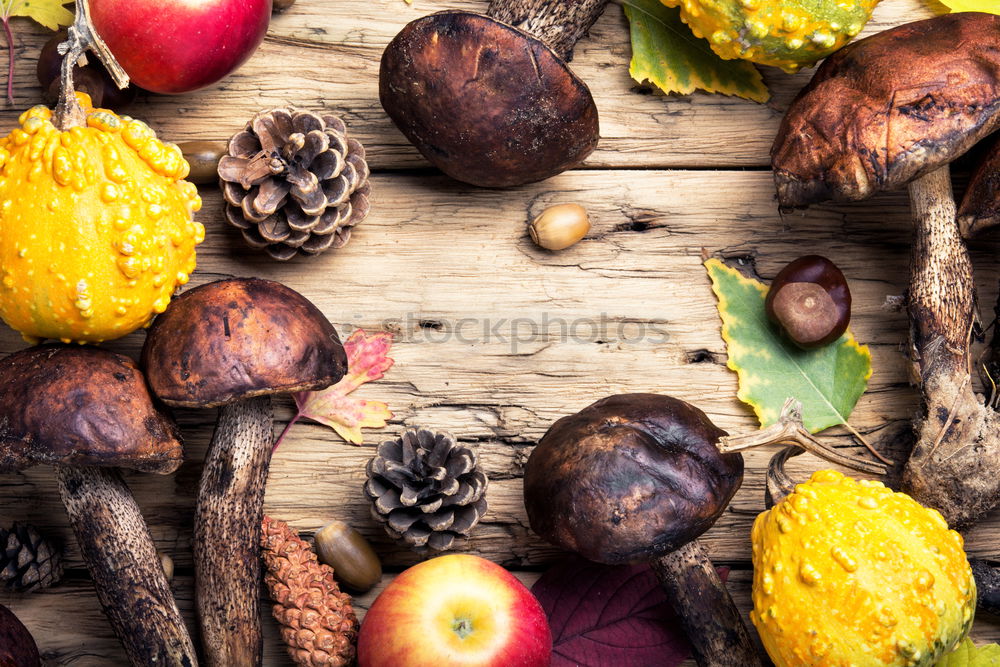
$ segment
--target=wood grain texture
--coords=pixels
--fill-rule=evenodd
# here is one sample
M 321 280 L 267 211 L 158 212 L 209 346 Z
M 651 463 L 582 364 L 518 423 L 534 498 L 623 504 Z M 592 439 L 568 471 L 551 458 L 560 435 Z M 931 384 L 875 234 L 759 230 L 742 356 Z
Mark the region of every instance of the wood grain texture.
M 612 5 L 575 49 L 573 68 L 591 87 L 601 113 L 603 141 L 584 167 L 542 183 L 505 191 L 476 190 L 435 174 L 392 126 L 377 103 L 377 62 L 383 47 L 408 20 L 441 9 L 485 10 L 485 1 L 377 0 L 300 0 L 275 19 L 262 49 L 236 74 L 209 90 L 173 97 L 142 97 L 130 111 L 173 141 L 227 138 L 260 109 L 288 103 L 342 114 L 353 135 L 364 141 L 374 170 L 371 216 L 357 227 L 348 246 L 312 260 L 279 264 L 244 247 L 237 231 L 225 227 L 219 191 L 202 187 L 205 207 L 197 216 L 208 228 L 193 285 L 236 274 L 280 280 L 312 299 L 346 337 L 354 327 L 394 332 L 396 364 L 383 380 L 361 387 L 358 396 L 387 402 L 395 415 L 384 430 L 367 431 L 364 447 L 349 446 L 327 428 L 310 423 L 297 424 L 273 458 L 264 509 L 308 535 L 335 518 L 350 523 L 371 540 L 390 573 L 418 561 L 418 556 L 392 542 L 371 519 L 363 493 L 364 467 L 376 443 L 414 425 L 450 430 L 462 441 L 476 443 L 490 482 L 490 510 L 464 549 L 508 566 L 530 581 L 560 554 L 530 532 L 521 497 L 521 470 L 531 447 L 553 421 L 613 392 L 659 391 L 694 402 L 730 433 L 756 428 L 752 413 L 735 399 L 736 377 L 728 370 L 715 305 L 701 262 L 702 249 L 744 263 L 769 280 L 791 258 L 814 251 L 828 256 L 846 272 L 854 298 L 853 332 L 871 347 L 875 372 L 851 422 L 883 451 L 902 461 L 920 405 L 901 351 L 907 338 L 906 314 L 884 304 L 905 290 L 912 230 L 906 193 L 885 193 L 862 205 L 826 204 L 782 217 L 777 211 L 767 155 L 783 109 L 810 74 L 765 73 L 776 97 L 768 106 L 715 96 L 669 97 L 639 94 L 627 76 L 628 38 L 620 7 Z M 32 629 L 50 665 L 122 665 L 124 656 L 101 613 L 63 511 L 51 469 L 39 467 L 0 477 L 0 524 L 28 520 L 67 545 L 70 579 L 53 590 L 32 596 L 0 595 Z M 172 556 L 180 573 L 172 584 L 183 613 L 194 623 L 191 542 L 195 498 L 216 410 L 176 410 L 189 458 L 175 476 L 127 474 L 158 548 Z M 749 527 L 764 503 L 764 471 L 771 451 L 746 454 L 746 478 L 731 507 L 701 541 L 715 562 L 737 565 L 729 586 L 745 614 L 749 607 Z M 558 254 L 539 250 L 529 240 L 525 224 L 546 205 L 578 202 L 589 209 L 594 228 L 580 244 Z M 43 33 L 20 21 L 16 104 L 0 113 L 2 127 L 11 128 L 18 112 L 41 99 L 31 70 Z M 985 325 L 997 296 L 999 242 L 987 235 L 970 246 Z M 867 32 L 933 14 L 921 0 L 883 0 Z M 1000 517 L 996 514 L 966 535 L 971 555 L 1000 557 Z M 264 618 L 265 665 L 288 665 L 273 620 Z M 789 463 L 788 471 L 799 480 L 823 464 L 807 454 Z M 1000 626 L 983 616 L 973 631 L 976 640 L 1000 640 Z M 144 335 L 140 332 L 106 347 L 137 357 Z M 16 333 L 0 327 L 0 355 L 25 347 Z M 864 455 L 840 429 L 825 436 L 852 454 Z M 293 415 L 290 399 L 276 400 L 277 429 Z M 378 589 L 358 599 L 364 609 Z

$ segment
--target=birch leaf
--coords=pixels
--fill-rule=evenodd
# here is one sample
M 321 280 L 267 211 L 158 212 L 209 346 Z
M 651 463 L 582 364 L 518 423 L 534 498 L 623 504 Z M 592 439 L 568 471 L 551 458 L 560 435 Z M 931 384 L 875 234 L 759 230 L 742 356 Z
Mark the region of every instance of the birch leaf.
M 739 380 L 738 398 L 754 409 L 762 428 L 777 422 L 786 399 L 793 398 L 801 402 L 804 426 L 814 433 L 834 425 L 845 424 L 857 401 L 864 392 L 872 372 L 870 350 L 859 344 L 849 330 L 838 341 L 817 349 L 802 350 L 786 339 L 768 319 L 765 310 L 766 284 L 747 277 L 716 259 L 709 259 L 705 264 L 718 300 L 718 308 L 722 321 L 722 335 L 727 347 L 728 367 L 737 373 Z

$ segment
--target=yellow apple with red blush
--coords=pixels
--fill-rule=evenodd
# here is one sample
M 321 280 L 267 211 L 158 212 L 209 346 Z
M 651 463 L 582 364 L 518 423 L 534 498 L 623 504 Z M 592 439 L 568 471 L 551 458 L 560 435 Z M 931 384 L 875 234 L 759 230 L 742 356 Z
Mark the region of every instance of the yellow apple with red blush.
M 545 667 L 550 664 L 552 641 L 546 616 L 538 601 L 525 586 L 503 567 L 478 556 L 455 554 L 430 559 L 405 570 L 379 595 L 365 616 L 358 639 L 358 667 Z

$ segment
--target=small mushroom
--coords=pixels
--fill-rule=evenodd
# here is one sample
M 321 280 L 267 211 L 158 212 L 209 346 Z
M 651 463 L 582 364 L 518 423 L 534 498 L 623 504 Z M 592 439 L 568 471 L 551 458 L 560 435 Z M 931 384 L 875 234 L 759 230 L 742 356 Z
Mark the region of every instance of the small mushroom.
M 347 372 L 347 357 L 336 331 L 323 314 L 301 294 L 276 282 L 257 279 L 229 279 L 203 285 L 178 296 L 150 328 L 141 357 L 154 393 L 169 406 L 195 408 L 221 407 L 201 478 L 195 517 L 195 544 L 196 600 L 207 664 L 222 667 L 259 665 L 262 659 L 262 641 L 258 606 L 260 582 L 260 536 L 265 486 L 273 445 L 272 395 L 319 389 L 335 383 Z
M 973 174 L 958 210 L 958 219 L 963 238 L 970 238 L 985 230 L 1000 224 L 1000 139 L 993 144 L 990 152 L 979 164 Z
M 127 485 L 114 467 L 166 474 L 176 471 L 183 459 L 183 450 L 175 424 L 155 407 L 144 377 L 131 359 L 98 348 L 45 345 L 16 352 L 0 362 L 0 471 L 16 471 L 41 463 L 54 464 L 62 501 L 102 606 L 132 665 L 193 666 L 197 664 L 195 649 L 179 613 L 149 531 Z
M 779 442 L 793 443 L 860 469 L 885 472 L 881 465 L 850 459 L 821 445 L 797 424 L 798 414 L 792 409 L 786 410 L 781 423 L 745 437 L 729 437 L 700 410 L 684 401 L 658 394 L 625 394 L 608 397 L 554 423 L 534 449 L 525 467 L 524 498 L 531 528 L 546 540 L 597 562 L 612 564 L 650 562 L 689 637 L 699 665 L 717 667 L 749 667 L 762 664 L 739 613 L 697 538 L 716 522 L 743 481 L 743 456 L 719 451 L 722 443 L 733 449 Z
M 545 179 L 580 164 L 596 147 L 599 137 L 598 111 L 588 87 L 567 67 L 574 46 L 604 10 L 607 0 L 581 0 L 555 3 L 550 0 L 491 0 L 486 16 L 462 11 L 443 11 L 411 22 L 391 41 L 382 57 L 380 71 L 380 99 L 383 107 L 401 132 L 431 163 L 456 180 L 483 187 L 509 187 Z
M 34 639 L 28 630 L 12 611 L 0 604 L 0 666 L 7 667 L 40 667 L 41 663 L 40 655 Z
M 917 428 L 917 440 L 903 474 L 903 488 L 923 503 L 940 510 L 952 527 L 966 528 L 1000 502 L 1000 415 L 975 394 L 970 377 L 970 339 L 976 314 L 971 262 L 957 226 L 948 165 L 1000 126 L 1000 16 L 967 11 L 899 26 L 853 43 L 826 60 L 789 108 L 771 152 L 780 206 L 793 208 L 825 200 L 862 200 L 880 191 L 909 185 L 915 230 L 908 301 L 911 335 L 910 357 L 924 397 L 924 418 Z

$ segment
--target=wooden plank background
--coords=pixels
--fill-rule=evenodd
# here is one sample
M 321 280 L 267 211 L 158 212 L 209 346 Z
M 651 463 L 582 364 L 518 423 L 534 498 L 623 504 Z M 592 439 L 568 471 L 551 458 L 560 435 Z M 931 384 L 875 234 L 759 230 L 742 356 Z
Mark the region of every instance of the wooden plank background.
M 627 26 L 620 7 L 613 4 L 577 49 L 573 67 L 592 88 L 601 114 L 602 142 L 583 168 L 534 185 L 503 191 L 476 190 L 433 172 L 392 126 L 377 102 L 377 64 L 384 45 L 408 20 L 444 8 L 485 9 L 483 0 L 340 0 L 301 0 L 275 18 L 262 48 L 241 70 L 213 88 L 177 97 L 143 96 L 129 111 L 173 141 L 227 138 L 258 110 L 286 104 L 337 112 L 367 148 L 373 172 L 373 209 L 347 247 L 310 261 L 279 264 L 249 250 L 223 222 L 217 188 L 202 188 L 205 207 L 198 217 L 209 229 L 192 285 L 234 275 L 264 277 L 284 282 L 314 300 L 344 335 L 356 327 L 394 332 L 396 364 L 383 381 L 363 387 L 358 395 L 388 402 L 395 416 L 383 431 L 367 431 L 364 447 L 348 446 L 326 427 L 298 424 L 273 460 L 265 510 L 307 534 L 333 519 L 347 520 L 372 540 L 391 573 L 417 561 L 418 556 L 390 542 L 370 518 L 361 490 L 373 444 L 413 425 L 444 429 L 477 446 L 490 481 L 490 511 L 463 550 L 503 563 L 530 584 L 560 554 L 530 532 L 521 499 L 521 470 L 533 444 L 553 421 L 613 392 L 663 391 L 694 402 L 731 433 L 756 428 L 751 412 L 735 399 L 736 379 L 727 369 L 713 297 L 700 263 L 703 250 L 754 264 L 765 279 L 797 255 L 819 251 L 835 260 L 850 278 L 855 307 L 852 329 L 873 351 L 874 376 L 851 421 L 884 451 L 900 456 L 919 404 L 900 351 L 906 338 L 906 317 L 885 303 L 905 290 L 911 229 L 906 195 L 892 192 L 863 205 L 824 205 L 783 217 L 776 210 L 767 152 L 785 107 L 810 74 L 764 73 L 775 97 L 767 106 L 703 93 L 684 97 L 651 94 L 629 80 Z M 123 655 L 101 614 L 62 509 L 50 469 L 42 467 L 0 477 L 0 524 L 29 520 L 66 545 L 69 572 L 65 583 L 37 595 L 0 594 L 33 631 L 48 663 L 55 665 L 122 665 Z M 174 558 L 178 572 L 173 587 L 186 613 L 192 608 L 191 523 L 197 483 L 215 412 L 186 410 L 176 413 L 188 443 L 189 461 L 172 477 L 128 476 L 159 547 Z M 763 472 L 770 452 L 750 452 L 745 481 L 731 508 L 703 539 L 714 560 L 735 567 L 730 586 L 742 608 L 749 609 L 749 527 L 763 504 Z M 540 251 L 529 241 L 524 224 L 547 204 L 576 201 L 590 209 L 594 228 L 582 243 L 560 254 Z M 12 127 L 20 111 L 40 101 L 33 65 L 45 33 L 17 20 L 17 102 L 0 113 L 3 129 Z M 986 239 L 972 245 L 983 312 L 991 313 L 997 290 L 997 241 Z M 934 14 L 922 0 L 884 0 L 866 32 Z M 970 554 L 999 555 L 1000 517 L 993 517 L 966 535 Z M 268 616 L 267 665 L 289 665 Z M 1000 624 L 984 616 L 973 629 L 976 640 L 1000 640 Z M 14 331 L 0 328 L 0 354 L 24 347 Z M 107 346 L 134 355 L 142 345 L 142 332 Z M 791 468 L 802 478 L 821 463 L 804 455 Z M 278 429 L 291 415 L 291 402 L 277 401 Z M 860 451 L 835 428 L 828 434 L 843 448 Z M 375 597 L 372 592 L 356 600 L 361 613 Z

